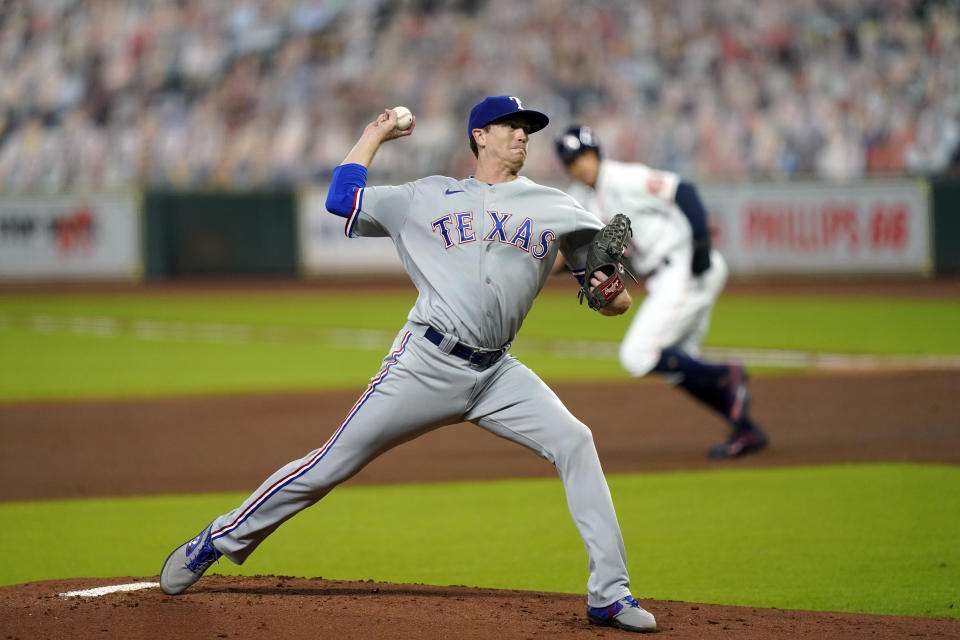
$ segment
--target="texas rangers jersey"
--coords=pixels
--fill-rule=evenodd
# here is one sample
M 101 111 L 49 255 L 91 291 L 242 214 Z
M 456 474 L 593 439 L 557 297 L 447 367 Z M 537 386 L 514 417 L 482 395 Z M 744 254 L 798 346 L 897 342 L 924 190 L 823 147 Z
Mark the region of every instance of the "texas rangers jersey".
M 358 190 L 346 228 L 347 236 L 389 236 L 394 240 L 400 259 L 420 294 L 407 319 L 459 336 L 460 341 L 477 348 L 497 349 L 513 341 L 534 300 L 549 275 L 559 249 L 570 266 L 583 269 L 587 244 L 603 224 L 563 191 L 539 185 L 526 178 L 490 185 L 472 178 L 460 180 L 442 176 L 433 176 L 401 185 L 369 187 Z
M 688 219 L 674 202 L 680 179 L 678 175 L 670 172 L 658 171 L 640 163 L 624 163 L 604 159 L 600 164 L 596 188 L 590 189 L 579 185 L 571 188 L 571 194 L 587 208 L 606 221 L 618 213 L 625 213 L 630 219 L 633 232 L 631 259 L 634 267 L 641 273 L 649 273 L 656 269 L 670 252 L 681 246 L 688 246 L 692 240 L 692 232 Z

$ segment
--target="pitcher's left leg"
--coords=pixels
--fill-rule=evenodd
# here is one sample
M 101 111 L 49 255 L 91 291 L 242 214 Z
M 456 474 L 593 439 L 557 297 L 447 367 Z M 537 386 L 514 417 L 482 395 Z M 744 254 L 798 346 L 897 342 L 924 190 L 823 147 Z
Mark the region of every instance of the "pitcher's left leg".
M 565 489 L 569 511 L 588 552 L 590 573 L 587 584 L 589 607 L 605 607 L 630 595 L 624 544 L 611 497 L 594 444 L 590 429 L 571 414 L 553 392 L 533 372 L 510 356 L 488 382 L 465 417 L 490 432 L 525 446 L 554 464 Z

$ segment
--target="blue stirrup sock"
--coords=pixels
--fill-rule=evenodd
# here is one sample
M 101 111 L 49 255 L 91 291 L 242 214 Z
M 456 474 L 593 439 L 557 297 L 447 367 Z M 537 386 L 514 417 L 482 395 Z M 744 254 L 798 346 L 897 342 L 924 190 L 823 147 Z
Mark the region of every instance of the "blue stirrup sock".
M 729 385 L 730 366 L 723 364 L 711 364 L 696 359 L 677 349 L 663 349 L 653 371 L 657 373 L 680 376 L 677 385 L 702 403 L 718 412 L 738 430 L 753 430 L 754 425 L 745 410 L 737 421 L 730 421 L 731 397 Z
M 726 365 L 714 365 L 696 359 L 677 349 L 663 349 L 653 371 L 658 373 L 679 375 L 681 379 L 680 385 L 690 385 L 696 387 L 721 387 L 723 380 L 728 374 L 730 368 Z

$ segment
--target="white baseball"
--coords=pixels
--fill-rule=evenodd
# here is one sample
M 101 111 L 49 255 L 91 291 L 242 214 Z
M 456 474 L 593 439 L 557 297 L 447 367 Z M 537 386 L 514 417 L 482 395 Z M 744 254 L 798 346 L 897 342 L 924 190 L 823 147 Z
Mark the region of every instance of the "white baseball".
M 412 123 L 412 114 L 410 110 L 403 106 L 398 106 L 393 108 L 393 110 L 397 116 L 397 129 L 402 130 L 408 129 Z

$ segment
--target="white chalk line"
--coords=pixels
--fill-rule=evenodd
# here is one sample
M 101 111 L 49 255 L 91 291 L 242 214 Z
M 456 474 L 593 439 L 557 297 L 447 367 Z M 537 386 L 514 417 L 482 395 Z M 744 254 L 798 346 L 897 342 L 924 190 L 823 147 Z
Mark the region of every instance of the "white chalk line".
M 390 344 L 395 336 L 395 332 L 373 329 L 332 328 L 135 319 L 95 316 L 40 314 L 17 315 L 0 312 L 0 330 L 23 328 L 41 334 L 69 334 L 106 338 L 130 336 L 143 340 L 168 340 L 211 343 L 246 343 L 305 344 L 381 350 Z M 852 371 L 921 369 L 952 370 L 960 369 L 960 355 L 928 354 L 902 354 L 884 355 L 829 353 L 795 350 L 733 348 L 704 348 L 704 355 L 709 361 L 738 360 L 752 366 L 776 368 Z M 595 360 L 618 360 L 619 342 L 604 341 L 529 338 L 521 335 L 516 344 L 524 353 Z
M 140 583 L 132 583 L 99 587 L 87 589 L 59 593 L 58 596 L 66 598 L 71 597 L 99 597 L 113 593 L 122 592 L 129 592 L 158 587 L 160 586 L 160 582 L 142 582 Z

